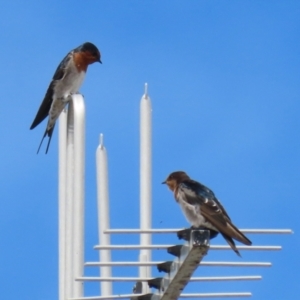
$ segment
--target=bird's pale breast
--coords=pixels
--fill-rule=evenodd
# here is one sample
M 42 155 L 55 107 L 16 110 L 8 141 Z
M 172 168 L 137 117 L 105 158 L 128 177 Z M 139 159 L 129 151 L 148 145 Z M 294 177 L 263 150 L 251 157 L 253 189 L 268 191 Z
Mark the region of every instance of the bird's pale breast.
M 53 101 L 50 110 L 49 115 L 49 119 L 47 128 L 49 129 L 53 127 L 58 117 L 65 107 L 70 99 L 71 94 L 77 93 L 83 81 L 85 76 L 85 72 L 78 72 L 72 60 L 67 65 L 65 73 L 62 79 L 56 81 L 54 86 Z
M 69 96 L 70 94 L 77 93 L 79 89 L 83 82 L 85 76 L 85 72 L 84 71 L 78 72 L 72 60 L 71 59 L 66 69 L 65 74 L 61 80 L 56 81 L 54 88 L 54 99 L 65 98 Z
M 213 230 L 218 231 L 211 223 L 207 222 L 205 218 L 201 215 L 201 205 L 197 204 L 193 205 L 188 203 L 185 198 L 183 194 L 179 191 L 178 191 L 176 199 L 180 206 L 186 218 L 190 223 L 192 226 L 197 227 L 205 227 Z

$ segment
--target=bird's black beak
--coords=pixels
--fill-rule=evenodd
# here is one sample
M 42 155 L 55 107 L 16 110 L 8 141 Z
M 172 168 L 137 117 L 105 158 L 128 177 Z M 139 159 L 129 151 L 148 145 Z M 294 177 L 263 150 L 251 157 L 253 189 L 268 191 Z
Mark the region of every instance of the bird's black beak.
M 102 62 L 99 58 L 98 62 L 102 64 Z
M 166 181 L 163 181 L 162 184 L 166 184 Z

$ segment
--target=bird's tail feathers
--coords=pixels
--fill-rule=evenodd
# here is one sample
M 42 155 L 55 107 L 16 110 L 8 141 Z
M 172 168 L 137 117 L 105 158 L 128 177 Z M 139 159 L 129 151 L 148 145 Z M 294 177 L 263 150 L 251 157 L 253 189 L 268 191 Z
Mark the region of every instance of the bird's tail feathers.
M 47 155 L 50 144 L 54 128 L 54 125 L 52 128 L 48 130 L 47 127 L 41 141 L 37 151 L 37 155 L 38 154 L 44 139 L 45 139 L 45 138 L 48 134 L 49 139 L 47 145 L 46 152 L 45 152 Z
M 45 154 L 46 153 L 47 155 L 48 151 L 52 137 L 53 132 L 55 124 L 54 125 L 48 132 L 49 139 L 48 142 L 46 150 Z
M 236 240 L 244 244 L 249 246 L 253 244 L 252 243 L 239 229 L 230 222 L 227 222 L 227 226 L 229 230 L 230 228 L 230 236 Z
M 43 136 L 38 148 L 37 153 L 38 154 L 44 139 L 47 135 L 47 128 Z
M 232 238 L 229 236 L 223 233 L 221 233 L 224 238 L 230 246 L 235 253 L 239 256 L 241 257 L 241 255 L 237 248 L 236 247 L 236 246 Z

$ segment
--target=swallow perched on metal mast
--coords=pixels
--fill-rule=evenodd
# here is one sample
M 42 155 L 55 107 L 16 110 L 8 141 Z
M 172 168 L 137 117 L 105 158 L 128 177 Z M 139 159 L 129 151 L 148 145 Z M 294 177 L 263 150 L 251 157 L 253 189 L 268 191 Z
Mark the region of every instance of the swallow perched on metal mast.
M 71 99 L 72 94 L 78 93 L 78 91 L 84 79 L 88 65 L 97 62 L 101 63 L 101 55 L 97 47 L 93 43 L 87 42 L 69 52 L 59 65 L 57 68 L 48 88 L 45 96 L 42 102 L 30 129 L 34 129 L 38 125 L 49 115 L 47 126 L 37 152 L 38 153 L 45 137 L 48 136 L 49 138 L 46 150 L 47 154 L 49 147 L 56 121 L 60 114 Z
M 222 205 L 210 189 L 198 182 L 193 180 L 183 171 L 178 171 L 170 174 L 164 182 L 174 194 L 176 200 L 180 206 L 185 216 L 194 228 L 204 228 L 221 233 L 224 238 L 233 250 L 235 252 L 240 256 L 233 239 L 234 239 L 246 245 L 251 245 L 252 243 L 233 223 Z

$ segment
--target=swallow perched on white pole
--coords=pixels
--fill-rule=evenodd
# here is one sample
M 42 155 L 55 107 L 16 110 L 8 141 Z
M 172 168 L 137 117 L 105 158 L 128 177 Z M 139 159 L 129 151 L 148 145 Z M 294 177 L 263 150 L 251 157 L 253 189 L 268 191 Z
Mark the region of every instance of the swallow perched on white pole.
M 46 153 L 48 152 L 49 147 L 55 124 L 60 114 L 71 99 L 72 94 L 78 93 L 78 91 L 84 79 L 88 65 L 97 62 L 102 63 L 100 53 L 97 47 L 93 43 L 87 42 L 69 52 L 59 65 L 56 70 L 48 89 L 30 129 L 34 129 L 38 125 L 49 115 L 47 126 L 37 152 L 38 153 L 45 137 L 48 135 L 49 139 L 47 144 Z
M 233 223 L 222 205 L 210 189 L 198 182 L 193 180 L 183 171 L 177 171 L 170 174 L 164 182 L 174 194 L 176 200 L 180 206 L 185 216 L 194 228 L 204 228 L 221 233 L 224 238 L 237 255 L 241 256 L 233 240 L 234 239 L 246 245 L 251 245 L 252 243 Z

